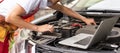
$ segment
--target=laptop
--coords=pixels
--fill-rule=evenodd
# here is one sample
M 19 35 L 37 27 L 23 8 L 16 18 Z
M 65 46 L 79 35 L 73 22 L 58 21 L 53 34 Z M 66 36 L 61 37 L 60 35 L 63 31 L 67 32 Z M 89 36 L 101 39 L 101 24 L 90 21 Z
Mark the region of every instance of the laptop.
M 58 42 L 58 43 L 63 45 L 75 47 L 83 49 L 87 49 L 91 47 L 93 45 L 101 41 L 106 39 L 107 35 L 110 34 L 112 29 L 116 23 L 119 18 L 119 17 L 116 16 L 111 18 L 105 19 L 102 21 L 100 23 L 92 35 L 92 33 L 85 32 L 81 32 L 78 34 L 74 36 L 70 37 Z

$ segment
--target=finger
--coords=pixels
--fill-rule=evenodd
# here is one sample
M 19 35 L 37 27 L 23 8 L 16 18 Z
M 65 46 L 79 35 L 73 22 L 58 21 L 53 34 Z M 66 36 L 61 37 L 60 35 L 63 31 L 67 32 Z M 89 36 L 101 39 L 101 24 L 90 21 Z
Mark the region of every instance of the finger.
M 54 28 L 53 27 L 49 29 L 52 33 L 54 30 Z
M 96 25 L 97 25 L 95 21 L 93 24 Z
M 46 31 L 48 31 L 52 32 L 51 28 L 49 28 L 47 27 Z
M 95 24 L 97 23 L 94 22 L 90 23 L 90 25 L 97 25 Z
M 54 29 L 51 29 L 50 32 L 53 33 L 54 31 Z
M 93 23 L 91 24 L 96 25 L 96 23 L 94 19 L 92 19 Z
M 87 25 L 92 25 L 92 23 L 87 23 Z
M 53 32 L 50 28 L 48 31 L 50 31 L 52 33 Z
M 48 28 L 52 28 L 54 26 L 52 25 L 48 25 Z

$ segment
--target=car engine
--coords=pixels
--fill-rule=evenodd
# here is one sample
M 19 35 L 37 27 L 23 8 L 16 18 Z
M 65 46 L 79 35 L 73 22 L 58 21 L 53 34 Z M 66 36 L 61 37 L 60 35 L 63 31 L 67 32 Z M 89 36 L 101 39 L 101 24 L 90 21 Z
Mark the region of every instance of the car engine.
M 87 50 L 85 50 L 81 49 L 68 46 L 62 45 L 61 46 L 58 42 L 67 38 L 74 36 L 79 29 L 86 26 L 86 24 L 80 20 L 74 18 L 66 15 L 61 14 L 63 13 L 58 12 L 54 14 L 57 18 L 58 19 L 46 22 L 45 23 L 52 25 L 54 25 L 54 33 L 50 33 L 49 31 L 41 33 L 40 32 L 32 31 L 30 33 L 31 37 L 29 39 L 36 43 L 36 49 L 35 47 L 36 53 L 87 53 L 85 52 L 90 53 L 112 53 L 116 52 L 113 50 L 119 50 L 119 47 L 109 47 L 109 45 L 115 45 L 120 46 L 120 42 L 119 41 L 120 37 L 119 36 L 115 37 L 111 35 L 112 36 L 108 36 L 108 38 L 105 43 L 96 44 L 96 45 L 91 48 Z M 84 15 L 87 17 L 94 17 L 95 20 L 97 25 L 99 25 L 100 21 L 104 19 L 109 18 L 109 16 L 104 18 L 104 16 L 92 16 Z M 116 28 L 112 30 L 111 34 L 118 35 L 119 35 L 120 32 L 119 27 L 120 25 L 116 24 L 114 28 Z M 114 42 L 111 42 L 112 41 Z

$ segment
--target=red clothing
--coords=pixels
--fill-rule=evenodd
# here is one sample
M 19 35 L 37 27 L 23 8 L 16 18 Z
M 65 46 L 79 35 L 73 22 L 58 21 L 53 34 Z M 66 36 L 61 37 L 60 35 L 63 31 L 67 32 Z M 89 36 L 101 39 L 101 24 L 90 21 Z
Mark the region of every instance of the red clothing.
M 9 51 L 9 34 L 10 36 L 9 32 L 6 36 L 5 40 L 3 41 L 5 42 L 1 42 L 0 40 L 0 53 L 8 53 Z M 22 17 L 24 19 L 25 19 L 26 22 L 30 22 L 30 21 L 34 20 L 34 14 L 39 10 L 38 6 L 33 13 L 27 15 Z
M 10 38 L 9 37 L 10 36 L 10 33 L 9 33 L 6 35 L 6 38 L 5 38 L 4 42 L 2 42 L 0 41 L 0 53 L 8 53 L 9 52 L 9 40 Z M 39 4 L 38 7 L 35 8 L 35 10 L 32 13 L 28 14 L 28 15 L 22 16 L 23 19 L 25 19 L 25 21 L 29 22 L 32 21 L 34 19 L 34 16 L 33 16 L 39 10 Z M 40 3 L 39 3 L 40 4 Z
M 8 53 L 9 49 L 8 50 L 9 46 L 9 37 L 8 39 L 9 34 L 10 33 L 8 33 L 4 41 L 5 42 L 1 42 L 0 40 L 0 53 Z

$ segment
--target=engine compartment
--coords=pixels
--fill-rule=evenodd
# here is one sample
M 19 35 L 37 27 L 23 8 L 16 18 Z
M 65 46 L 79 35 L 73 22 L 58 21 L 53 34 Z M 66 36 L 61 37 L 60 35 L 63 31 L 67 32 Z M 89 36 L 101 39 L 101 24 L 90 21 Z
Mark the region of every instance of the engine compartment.
M 95 45 L 89 49 L 86 50 L 72 47 L 59 44 L 58 42 L 67 38 L 74 36 L 79 29 L 86 26 L 86 24 L 80 20 L 76 19 L 72 17 L 70 17 L 59 12 L 57 12 L 56 14 L 55 12 L 55 17 L 56 15 L 57 19 L 50 21 L 42 23 L 43 24 L 48 23 L 46 24 L 54 25 L 54 33 L 44 32 L 46 33 L 41 33 L 33 31 L 30 32 L 31 38 L 30 36 L 30 40 L 31 40 L 37 44 L 36 47 L 36 53 L 66 53 L 64 52 L 69 53 L 81 53 L 79 52 L 83 53 L 87 52 L 88 53 L 94 53 L 92 52 L 97 53 L 112 53 L 116 52 L 113 50 L 118 50 L 120 45 L 120 40 L 119 42 L 120 36 L 119 37 L 120 32 L 119 27 L 120 25 L 117 23 L 119 23 L 118 21 L 111 32 L 111 35 L 106 38 L 106 40 L 104 42 L 100 43 L 99 43 Z M 94 17 L 95 20 L 97 25 L 99 25 L 101 20 L 102 20 L 112 17 L 110 16 L 92 16 L 85 15 L 85 16 L 90 18 L 91 17 L 93 18 Z M 118 47 L 110 47 L 110 45 L 113 45 Z M 115 35 L 119 35 L 117 36 L 115 38 Z

